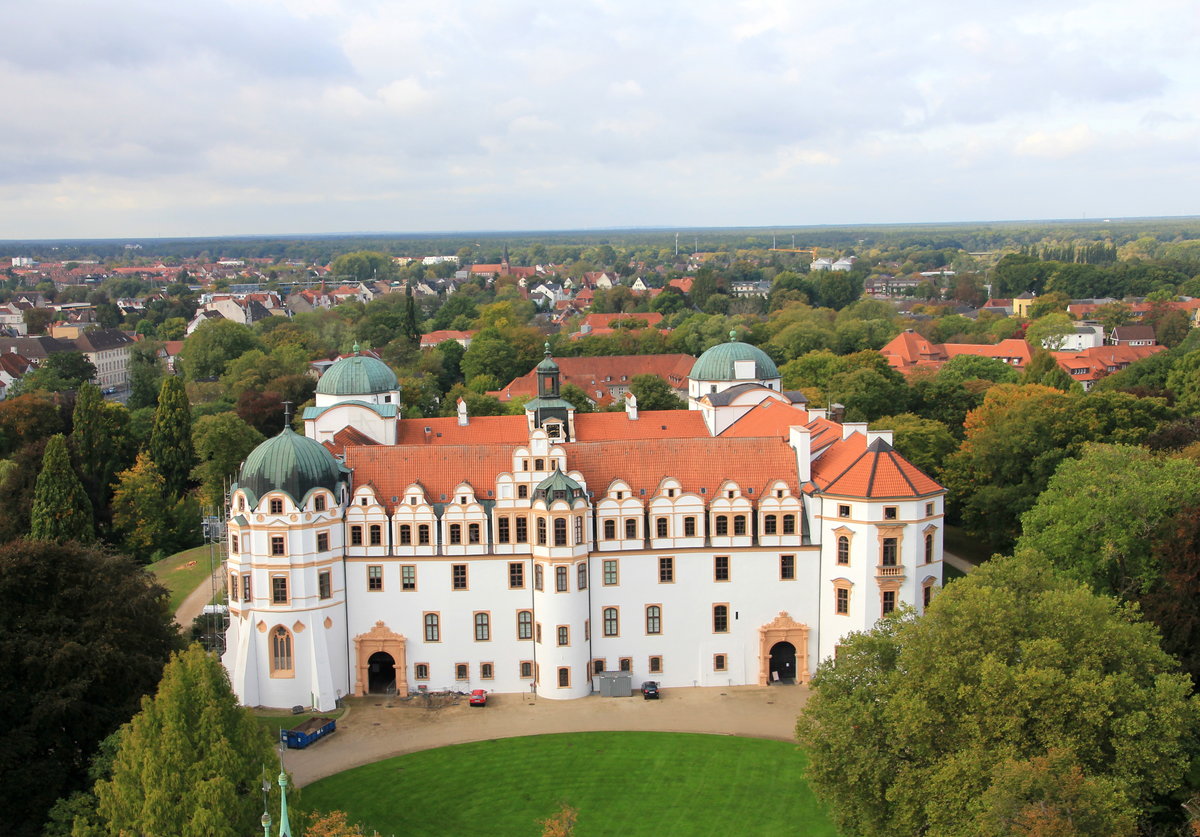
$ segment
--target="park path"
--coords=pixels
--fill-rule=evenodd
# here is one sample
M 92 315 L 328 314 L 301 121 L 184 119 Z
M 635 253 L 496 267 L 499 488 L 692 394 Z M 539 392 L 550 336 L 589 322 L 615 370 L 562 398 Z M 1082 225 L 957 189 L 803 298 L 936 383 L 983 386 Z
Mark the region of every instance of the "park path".
M 943 551 L 943 557 L 944 561 L 951 566 L 965 573 L 969 573 L 973 571 L 977 565 L 959 556 Z
M 218 577 L 223 581 L 224 571 L 219 566 L 214 572 L 212 577 L 206 577 L 181 603 L 177 609 L 175 615 L 176 621 L 185 632 L 190 629 L 195 618 L 201 614 L 205 605 L 209 603 L 212 595 L 212 587 L 213 577 Z
M 743 686 L 735 687 L 685 687 L 663 690 L 661 699 L 591 697 L 562 701 L 535 698 L 525 693 L 490 695 L 487 707 L 469 707 L 464 696 L 455 704 L 429 710 L 420 699 L 402 700 L 381 696 L 347 699 L 349 710 L 338 722 L 338 732 L 306 749 L 286 751 L 286 766 L 300 787 L 322 778 L 388 757 L 460 743 L 540 734 L 593 731 L 658 731 L 707 733 L 792 741 L 796 717 L 810 694 L 804 686 Z

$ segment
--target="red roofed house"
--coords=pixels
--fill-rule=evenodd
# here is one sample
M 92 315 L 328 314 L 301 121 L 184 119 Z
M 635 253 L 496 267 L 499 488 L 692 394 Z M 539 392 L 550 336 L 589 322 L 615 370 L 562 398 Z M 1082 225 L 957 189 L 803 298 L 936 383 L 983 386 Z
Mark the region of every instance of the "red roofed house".
M 1096 381 L 1108 375 L 1125 369 L 1132 363 L 1159 352 L 1166 351 L 1166 347 L 1159 345 L 1134 345 L 1123 344 L 1117 345 L 1094 347 L 1078 352 L 1052 352 L 1060 367 L 1074 379 L 1081 383 L 1085 391 L 1090 390 Z
M 594 405 L 605 407 L 628 392 L 633 378 L 639 375 L 654 375 L 666 381 L 682 399 L 687 397 L 687 377 L 695 359 L 690 356 L 682 354 L 646 355 L 567 357 L 557 359 L 562 383 L 575 385 L 585 392 Z M 533 369 L 525 375 L 515 379 L 499 391 L 488 393 L 506 402 L 515 398 L 532 397 L 537 394 L 537 370 Z
M 440 330 L 422 334 L 419 347 L 423 349 L 434 347 L 448 340 L 457 341 L 464 349 L 469 347 L 477 331 L 471 330 L 466 331 L 446 330 Z
M 611 313 L 605 314 L 595 313 L 586 315 L 580 325 L 580 330 L 571 335 L 571 339 L 579 339 L 585 336 L 596 336 L 612 334 L 619 327 L 638 328 L 658 327 L 663 319 L 663 314 L 655 312 L 646 313 Z
M 915 332 L 907 329 L 883 347 L 880 352 L 892 367 L 904 372 L 919 368 L 939 368 L 944 362 L 958 355 L 967 354 L 998 359 L 1018 369 L 1023 369 L 1031 358 L 1031 349 L 1024 339 L 1005 339 L 996 344 L 934 344 Z
M 336 361 L 319 380 L 315 406 L 304 410 L 305 436 L 287 430 L 250 452 L 231 490 L 226 581 L 231 619 L 223 661 L 242 704 L 328 710 L 345 694 L 415 693 L 422 686 L 538 695 L 547 699 L 585 698 L 621 675 L 670 687 L 804 684 L 849 632 L 864 630 L 903 603 L 922 612 L 941 584 L 944 489 L 893 450 L 890 432 L 830 420 L 823 410 L 809 409 L 802 394 L 781 391 L 779 373 L 769 356 L 751 345 L 730 341 L 706 351 L 688 371 L 689 410 L 641 412 L 630 394 L 623 412 L 579 414 L 559 393 L 564 370 L 549 354 L 536 368 L 536 395 L 519 415 L 472 417 L 461 400 L 453 417 L 402 419 L 395 374 L 380 360 L 359 354 Z

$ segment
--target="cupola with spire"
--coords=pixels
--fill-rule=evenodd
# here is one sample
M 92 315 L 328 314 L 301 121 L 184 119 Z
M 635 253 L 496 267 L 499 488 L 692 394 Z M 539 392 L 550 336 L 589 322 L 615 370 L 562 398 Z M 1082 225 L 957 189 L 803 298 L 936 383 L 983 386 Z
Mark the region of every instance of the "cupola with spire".
M 561 441 L 571 441 L 574 437 L 574 406 L 560 396 L 560 368 L 552 357 L 549 342 L 544 344 L 544 358 L 536 367 L 536 372 L 538 392 L 537 396 L 526 404 L 525 408 L 530 430 L 544 429 L 550 438 Z

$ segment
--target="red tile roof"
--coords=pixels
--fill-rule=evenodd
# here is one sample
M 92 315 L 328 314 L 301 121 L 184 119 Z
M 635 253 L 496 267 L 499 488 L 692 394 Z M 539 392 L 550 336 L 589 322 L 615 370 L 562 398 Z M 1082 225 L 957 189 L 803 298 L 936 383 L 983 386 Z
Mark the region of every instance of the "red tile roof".
M 832 448 L 814 464 L 813 480 L 827 494 L 874 498 L 890 498 L 919 497 L 943 491 L 942 487 L 902 457 L 885 441 L 878 439 L 868 446 L 865 435 L 855 433 Z
M 661 378 L 675 389 L 683 389 L 695 359 L 683 354 L 662 355 L 625 355 L 554 358 L 560 369 L 560 380 L 562 384 L 570 383 L 580 388 L 596 403 L 606 405 L 613 400 L 609 388 L 627 388 L 634 376 L 651 374 Z M 537 395 L 536 368 L 492 394 L 504 401 Z
M 1132 363 L 1159 352 L 1166 351 L 1166 347 L 1161 345 L 1145 346 L 1116 345 L 1110 346 L 1093 347 L 1080 352 L 1051 352 L 1060 367 L 1074 379 L 1084 383 L 1093 382 L 1107 375 L 1125 368 Z

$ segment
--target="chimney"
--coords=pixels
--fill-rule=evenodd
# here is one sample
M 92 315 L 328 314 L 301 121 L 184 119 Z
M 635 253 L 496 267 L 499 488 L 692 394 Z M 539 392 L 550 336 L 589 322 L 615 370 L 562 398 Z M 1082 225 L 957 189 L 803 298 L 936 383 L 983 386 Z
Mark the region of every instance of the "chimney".
M 788 443 L 796 453 L 798 477 L 801 484 L 811 480 L 811 431 L 805 426 L 790 426 Z
M 840 424 L 844 422 L 845 416 L 845 406 L 839 403 L 830 404 L 829 411 L 829 419 Z
M 827 410 L 824 408 L 808 408 L 807 412 L 810 420 L 821 419 L 827 419 Z
M 636 396 L 631 392 L 625 393 L 625 409 L 628 420 L 633 421 L 638 420 L 638 412 Z
M 842 435 L 843 441 L 856 433 L 862 434 L 865 437 L 867 433 L 868 423 L 864 422 L 847 422 L 842 424 Z
M 460 426 L 468 426 L 469 423 L 467 407 L 466 403 L 462 397 L 457 398 L 457 424 Z
M 866 434 L 868 446 L 875 441 L 881 439 L 889 445 L 893 445 L 893 430 L 868 430 Z

